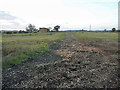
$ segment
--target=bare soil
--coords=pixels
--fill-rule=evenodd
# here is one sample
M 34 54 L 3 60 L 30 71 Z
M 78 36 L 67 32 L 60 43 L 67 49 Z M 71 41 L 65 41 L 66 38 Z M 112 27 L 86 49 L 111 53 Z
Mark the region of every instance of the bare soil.
M 118 49 L 118 42 L 116 41 L 110 40 L 84 39 L 79 39 L 75 37 L 70 33 L 66 33 L 66 36 L 65 40 L 49 43 L 48 44 L 51 50 L 45 53 L 34 58 L 28 58 L 28 60 L 18 65 L 15 65 L 9 68 L 3 70 L 3 80 L 2 87 L 5 88 L 118 88 L 119 83 L 118 83 L 120 75 L 119 74 L 119 61 L 118 54 L 120 53 Z

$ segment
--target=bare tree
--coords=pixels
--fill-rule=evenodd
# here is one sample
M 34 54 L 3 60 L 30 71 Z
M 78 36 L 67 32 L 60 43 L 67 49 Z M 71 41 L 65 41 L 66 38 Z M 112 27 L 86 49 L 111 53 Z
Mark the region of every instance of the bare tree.
M 29 24 L 27 28 L 26 26 L 26 31 L 30 33 L 35 32 L 37 32 L 37 30 L 34 25 L 30 24 Z

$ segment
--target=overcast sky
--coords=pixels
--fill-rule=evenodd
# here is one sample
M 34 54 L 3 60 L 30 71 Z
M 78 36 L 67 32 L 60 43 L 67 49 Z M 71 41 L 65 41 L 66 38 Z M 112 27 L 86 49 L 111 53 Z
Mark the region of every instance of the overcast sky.
M 44 27 L 52 27 L 52 29 L 55 25 L 59 25 L 61 26 L 61 30 L 76 29 L 89 29 L 91 23 L 92 29 L 110 29 L 114 27 L 117 28 L 118 26 L 118 1 L 120 0 L 0 0 L 0 29 L 19 29 L 17 30 L 24 29 L 30 23 L 35 25 L 37 27 L 35 28 Z

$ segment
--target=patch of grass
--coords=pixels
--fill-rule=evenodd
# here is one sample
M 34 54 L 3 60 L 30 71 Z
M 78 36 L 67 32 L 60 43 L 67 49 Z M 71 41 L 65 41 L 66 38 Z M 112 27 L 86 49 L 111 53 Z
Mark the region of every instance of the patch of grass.
M 116 32 L 76 32 L 72 34 L 75 34 L 73 35 L 79 38 L 83 38 L 92 39 L 107 39 L 114 40 L 118 40 L 118 33 Z
M 19 64 L 24 61 L 27 60 L 28 57 L 35 57 L 36 55 L 44 53 L 45 51 L 49 51 L 49 46 L 48 48 L 47 42 L 53 42 L 55 41 L 64 39 L 65 35 L 65 34 L 60 32 L 56 33 L 54 32 L 52 33 L 35 33 L 19 34 L 3 34 L 2 39 L 2 55 L 3 59 L 2 60 L 3 68 L 5 68 L 9 67 L 13 65 Z

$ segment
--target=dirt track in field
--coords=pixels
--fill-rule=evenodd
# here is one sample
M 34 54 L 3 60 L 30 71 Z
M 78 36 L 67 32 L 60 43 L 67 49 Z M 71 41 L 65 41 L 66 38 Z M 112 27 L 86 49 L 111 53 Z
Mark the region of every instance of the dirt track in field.
M 75 37 L 74 37 L 72 33 L 66 33 L 66 37 L 65 40 L 59 41 L 52 43 L 48 44 L 51 50 L 49 52 L 45 52 L 45 53 L 34 58 L 30 58 L 25 62 L 19 65 L 16 65 L 10 68 L 3 70 L 3 88 L 30 88 L 28 87 L 35 88 L 117 88 L 118 86 L 118 68 L 119 70 L 118 64 L 119 66 L 118 60 L 119 62 L 118 55 L 119 52 L 118 47 L 118 43 L 117 41 L 107 40 L 99 40 L 91 39 L 93 40 L 83 39 L 79 39 Z

